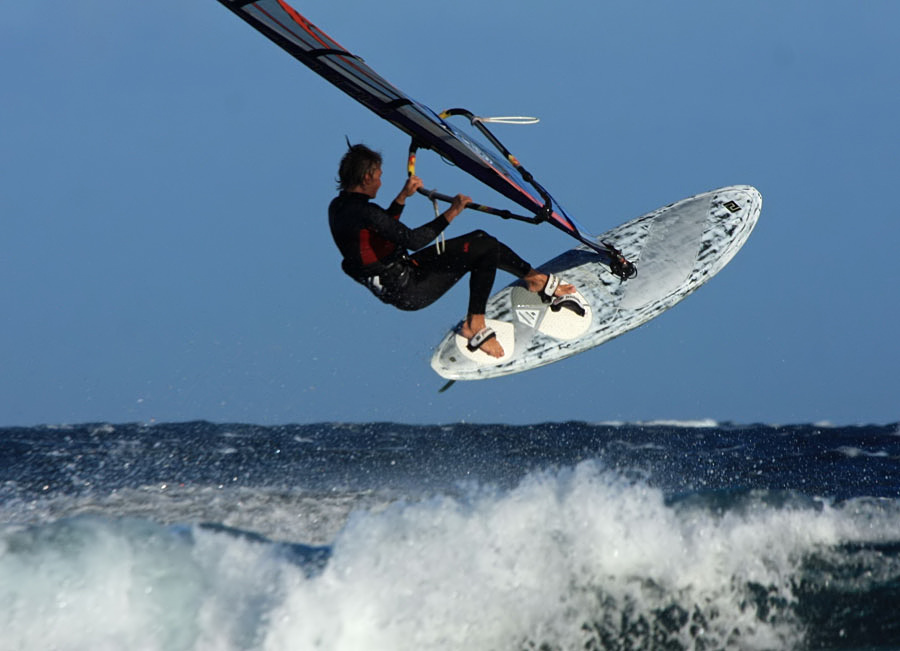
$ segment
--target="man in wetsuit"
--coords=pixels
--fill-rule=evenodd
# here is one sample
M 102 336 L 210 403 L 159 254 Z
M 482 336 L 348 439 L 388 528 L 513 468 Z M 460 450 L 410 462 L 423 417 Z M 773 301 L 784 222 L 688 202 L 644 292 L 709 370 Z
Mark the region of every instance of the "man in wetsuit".
M 431 304 L 445 293 L 466 274 L 470 273 L 470 290 L 468 312 L 459 333 L 468 340 L 470 350 L 479 350 L 493 357 L 502 357 L 503 349 L 495 334 L 485 323 L 485 310 L 498 267 L 520 278 L 531 291 L 539 292 L 546 302 L 575 292 L 575 288 L 550 275 L 538 272 L 508 247 L 480 229 L 446 241 L 444 247 L 427 247 L 472 200 L 467 196 L 457 195 L 447 210 L 431 221 L 416 228 L 409 228 L 399 220 L 406 200 L 422 187 L 422 182 L 417 176 L 410 176 L 394 201 L 384 210 L 372 202 L 381 186 L 382 156 L 361 143 L 350 147 L 341 160 L 339 171 L 339 194 L 329 205 L 329 224 L 334 239 L 343 256 L 342 268 L 351 277 L 366 286 L 382 301 L 403 310 L 418 310 Z

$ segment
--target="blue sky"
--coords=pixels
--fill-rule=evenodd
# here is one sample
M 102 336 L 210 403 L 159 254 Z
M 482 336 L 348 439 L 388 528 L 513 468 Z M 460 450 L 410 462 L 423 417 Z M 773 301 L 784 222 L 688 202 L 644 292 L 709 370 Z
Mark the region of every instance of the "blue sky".
M 406 137 L 309 71 L 212 0 L 112 3 L 93 0 L 79 3 L 13 3 L 0 24 L 0 63 L 3 91 L 0 155 L 0 426 L 48 423 L 207 420 L 269 424 L 318 421 L 493 422 L 697 420 L 780 423 L 825 421 L 844 424 L 896 421 L 900 415 L 897 264 L 900 224 L 895 197 L 900 170 L 899 5 L 894 0 L 790 2 L 522 2 L 461 0 L 454 3 L 295 2 L 296 8 L 405 92 L 436 110 L 461 105 L 483 115 L 537 114 L 539 126 L 495 128 L 499 136 L 579 222 L 595 234 L 680 198 L 725 185 L 752 184 L 764 194 L 763 216 L 746 246 L 721 274 L 682 304 L 641 328 L 576 358 L 513 377 L 457 384 L 444 394 L 428 362 L 432 348 L 466 309 L 465 285 L 423 312 L 403 313 L 381 305 L 341 272 L 325 219 L 345 135 L 378 149 L 385 155 L 384 202 L 403 184 Z M 469 212 L 454 222 L 448 236 L 484 227 L 536 264 L 552 258 L 572 243 L 555 229 L 508 222 Z M 422 154 L 418 170 L 428 186 L 489 203 L 503 201 L 431 155 Z M 431 206 L 420 197 L 411 201 L 404 218 L 413 225 L 431 218 Z

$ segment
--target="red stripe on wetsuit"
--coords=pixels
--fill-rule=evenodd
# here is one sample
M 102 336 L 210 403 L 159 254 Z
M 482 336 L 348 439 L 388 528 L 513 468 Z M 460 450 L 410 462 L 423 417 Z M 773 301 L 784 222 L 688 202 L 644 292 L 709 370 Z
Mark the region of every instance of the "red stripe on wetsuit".
M 371 230 L 363 229 L 359 233 L 359 251 L 360 259 L 363 265 L 369 265 L 383 260 L 396 250 L 396 245 Z

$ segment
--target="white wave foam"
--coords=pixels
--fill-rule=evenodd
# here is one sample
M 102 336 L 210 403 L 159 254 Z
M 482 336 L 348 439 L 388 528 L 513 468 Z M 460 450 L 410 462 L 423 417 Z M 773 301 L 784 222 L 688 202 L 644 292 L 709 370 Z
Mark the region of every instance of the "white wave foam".
M 841 446 L 836 449 L 836 451 L 850 458 L 861 457 L 886 458 L 890 456 L 885 450 L 874 451 L 870 451 L 854 446 Z
M 662 419 L 647 421 L 601 421 L 594 424 L 602 426 L 625 427 L 631 426 L 640 427 L 663 427 L 686 428 L 711 428 L 722 427 L 718 421 L 711 419 L 683 420 Z
M 691 626 L 705 629 L 701 636 L 714 647 L 783 648 L 795 642 L 800 633 L 783 613 L 766 623 L 747 604 L 746 586 L 753 582 L 790 600 L 790 580 L 803 548 L 837 540 L 832 524 L 816 512 L 790 513 L 773 510 L 750 516 L 716 519 L 701 511 L 683 514 L 665 505 L 661 493 L 640 485 L 625 484 L 587 464 L 568 474 L 535 476 L 505 496 L 487 495 L 465 504 L 448 499 L 413 505 L 400 504 L 378 515 L 360 514 L 348 524 L 336 543 L 332 560 L 321 577 L 288 595 L 266 640 L 279 649 L 292 643 L 304 648 L 351 649 L 516 648 L 526 640 L 538 647 L 541 643 L 581 649 L 590 638 L 638 636 L 643 625 L 656 626 L 661 612 L 679 612 L 683 621 L 667 634 L 691 647 Z M 630 619 L 635 627 L 621 626 Z
M 279 594 L 280 583 L 299 570 L 290 565 L 274 561 L 268 548 L 241 540 L 197 530 L 192 536 L 145 521 L 78 518 L 43 527 L 5 531 L 0 544 L 0 602 L 5 606 L 0 614 L 0 649 L 11 651 L 46 650 L 85 651 L 89 650 L 250 649 L 255 645 L 261 618 L 283 596 Z
M 458 648 L 489 649 L 553 648 L 580 649 L 612 639 L 632 648 L 659 638 L 690 648 L 788 648 L 801 642 L 802 629 L 791 613 L 792 582 L 805 555 L 819 548 L 853 540 L 900 540 L 900 519 L 880 506 L 855 503 L 842 508 L 773 506 L 760 501 L 719 515 L 699 506 L 667 505 L 661 492 L 585 463 L 571 470 L 533 475 L 511 491 L 479 490 L 465 499 L 438 498 L 355 512 L 335 538 L 327 567 L 311 576 L 277 545 L 199 528 L 166 528 L 144 520 L 83 518 L 0 532 L 0 649 L 176 649 L 221 650 L 356 649 L 397 651 Z M 294 518 L 287 507 L 277 517 Z
M 712 428 L 719 427 L 719 423 L 712 419 L 701 419 L 697 420 L 657 420 L 642 422 L 638 422 L 637 425 L 647 427 L 656 427 L 661 426 L 668 427 L 691 428 Z

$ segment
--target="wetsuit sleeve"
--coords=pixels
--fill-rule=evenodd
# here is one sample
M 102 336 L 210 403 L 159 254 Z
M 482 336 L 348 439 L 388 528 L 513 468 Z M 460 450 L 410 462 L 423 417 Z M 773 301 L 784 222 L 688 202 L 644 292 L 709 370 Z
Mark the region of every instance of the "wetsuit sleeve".
M 368 205 L 368 212 L 366 216 L 367 226 L 384 238 L 404 248 L 415 251 L 424 247 L 437 237 L 449 224 L 443 216 L 439 216 L 424 225 L 411 229 L 399 221 L 399 213 L 393 218 L 389 211 L 396 207 L 393 202 L 388 212 L 373 204 Z M 402 211 L 402 206 L 397 205 Z
M 389 216 L 398 221 L 405 206 L 401 204 L 394 200 L 390 205 L 386 211 Z

